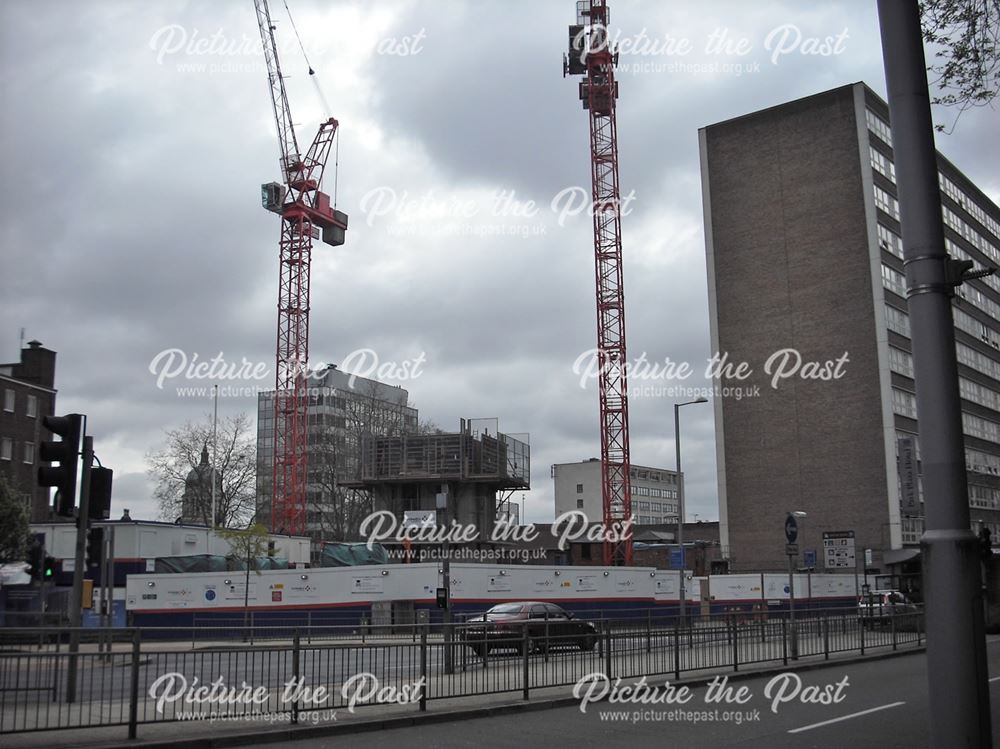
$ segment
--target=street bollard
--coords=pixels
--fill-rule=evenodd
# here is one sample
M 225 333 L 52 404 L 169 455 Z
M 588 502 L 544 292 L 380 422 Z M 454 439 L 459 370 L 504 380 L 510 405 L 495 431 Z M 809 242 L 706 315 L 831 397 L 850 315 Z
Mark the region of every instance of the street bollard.
M 522 657 L 523 699 L 529 701 L 529 655 L 530 643 L 527 624 L 523 626 L 522 645 Z
M 135 739 L 137 734 L 138 710 L 139 676 L 140 654 L 140 629 L 134 629 L 132 640 L 132 658 L 130 670 L 129 720 L 128 729 L 128 735 L 129 739 Z
M 422 687 L 420 693 L 419 709 L 421 713 L 426 711 L 427 692 L 427 630 L 428 624 L 421 625 L 420 636 L 420 674 Z
M 610 623 L 605 622 L 605 672 L 608 679 L 612 679 L 612 669 L 611 644 L 612 644 Z
M 681 668 L 680 663 L 680 633 L 679 622 L 675 620 L 674 627 L 674 663 L 675 681 L 679 681 Z
M 739 637 L 738 624 L 736 619 L 734 616 L 732 627 L 732 640 L 733 662 L 733 666 L 734 672 L 738 671 L 739 661 Z
M 787 622 L 786 618 L 781 620 L 782 640 L 782 654 L 783 664 L 787 666 L 788 662 L 788 643 Z
M 293 636 L 292 666 L 294 683 L 299 685 L 300 675 L 300 639 L 299 630 L 295 629 Z M 291 724 L 298 724 L 299 720 L 299 700 L 297 696 L 291 707 Z

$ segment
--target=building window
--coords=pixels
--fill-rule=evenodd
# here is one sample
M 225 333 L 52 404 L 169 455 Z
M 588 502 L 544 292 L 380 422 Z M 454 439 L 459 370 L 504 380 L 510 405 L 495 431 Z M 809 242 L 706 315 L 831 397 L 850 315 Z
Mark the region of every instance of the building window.
M 11 438 L 2 438 L 0 441 L 0 460 L 5 460 L 9 461 L 12 459 L 13 445 Z
M 576 503 L 577 509 L 582 509 L 584 506 L 584 500 L 582 499 L 577 499 Z
M 15 391 L 12 389 L 6 389 L 4 396 L 4 405 L 3 407 L 5 412 L 14 412 L 15 406 Z
M 578 494 L 582 494 L 584 489 L 584 488 L 583 484 L 577 484 L 576 487 L 576 493 Z
M 910 337 L 910 330 L 908 314 L 896 308 L 886 304 L 885 309 L 886 320 L 887 326 L 890 330 L 906 337 Z M 958 322 L 960 314 L 965 314 L 955 309 L 956 326 L 961 327 Z
M 962 415 L 963 429 L 965 434 L 994 442 L 1000 442 L 1000 424 L 974 415 L 963 412 Z
M 903 416 L 915 419 L 917 416 L 915 398 L 914 394 L 894 388 L 892 390 L 892 398 L 893 412 Z
M 892 147 L 892 139 L 891 130 L 889 124 L 870 110 L 866 108 L 866 118 L 868 129 L 883 141 L 888 146 Z
M 882 224 L 878 224 L 877 230 L 880 247 L 901 259 L 903 258 L 902 240 L 897 234 Z
M 872 167 L 892 182 L 895 183 L 895 172 L 893 162 L 886 156 L 874 148 L 870 146 L 870 155 Z
M 26 413 L 26 417 L 33 418 L 37 416 L 37 396 L 31 395 L 27 395 Z
M 907 377 L 913 378 L 913 370 L 912 357 L 910 353 L 892 346 L 889 346 L 889 356 L 890 368 L 894 371 Z
M 906 297 L 906 281 L 905 276 L 887 265 L 883 264 L 882 271 L 883 287 L 888 289 L 901 296 Z
M 25 442 L 24 445 L 24 462 L 27 464 L 34 464 L 35 460 L 34 451 L 35 445 L 31 442 Z
M 898 221 L 900 219 L 899 208 L 897 199 L 881 188 L 876 185 L 874 188 L 875 203 L 878 208 Z

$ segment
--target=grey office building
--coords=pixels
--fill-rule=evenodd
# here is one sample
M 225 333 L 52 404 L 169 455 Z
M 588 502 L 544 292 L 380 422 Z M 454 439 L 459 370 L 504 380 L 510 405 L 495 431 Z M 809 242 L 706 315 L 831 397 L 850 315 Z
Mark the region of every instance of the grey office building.
M 371 496 L 367 491 L 344 485 L 359 478 L 361 444 L 366 437 L 391 436 L 416 432 L 418 427 L 418 411 L 408 405 L 409 395 L 405 389 L 352 374 L 331 366 L 313 377 L 308 386 L 308 480 L 306 490 L 306 533 L 316 542 L 355 539 L 359 521 L 371 511 Z M 272 496 L 274 436 L 274 392 L 260 393 L 258 400 L 257 469 L 257 519 L 266 525 L 269 521 Z

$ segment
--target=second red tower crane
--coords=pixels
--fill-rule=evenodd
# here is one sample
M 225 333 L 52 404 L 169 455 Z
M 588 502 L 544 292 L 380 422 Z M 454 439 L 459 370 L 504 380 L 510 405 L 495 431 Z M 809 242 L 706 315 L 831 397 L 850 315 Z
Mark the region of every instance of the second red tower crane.
M 569 51 L 564 60 L 564 75 L 583 75 L 579 85 L 579 96 L 585 110 L 589 112 L 598 345 L 603 524 L 605 533 L 603 560 L 606 565 L 630 565 L 632 560 L 632 547 L 628 396 L 626 370 L 626 348 L 616 110 L 618 86 L 613 73 L 618 58 L 608 35 L 609 14 L 605 0 L 581 0 L 577 5 L 577 22 L 569 27 Z

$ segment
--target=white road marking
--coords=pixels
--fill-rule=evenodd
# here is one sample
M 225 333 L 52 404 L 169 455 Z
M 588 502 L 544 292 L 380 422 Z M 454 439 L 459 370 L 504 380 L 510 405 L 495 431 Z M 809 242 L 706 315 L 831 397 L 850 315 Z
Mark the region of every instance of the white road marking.
M 906 704 L 904 700 L 876 707 L 836 718 L 813 724 L 794 729 L 789 729 L 789 733 L 797 733 L 828 725 L 879 711 Z

